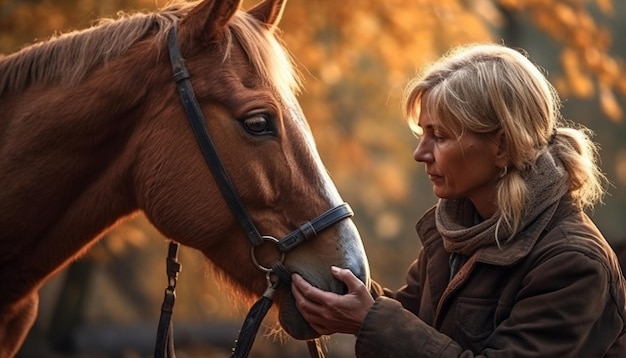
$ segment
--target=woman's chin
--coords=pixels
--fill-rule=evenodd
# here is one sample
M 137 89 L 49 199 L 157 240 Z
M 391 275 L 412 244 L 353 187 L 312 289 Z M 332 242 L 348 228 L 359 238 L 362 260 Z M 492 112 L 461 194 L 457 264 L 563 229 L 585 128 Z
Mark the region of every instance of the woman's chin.
M 295 305 L 295 300 L 292 295 L 288 295 L 279 307 L 279 321 L 282 328 L 285 332 L 295 339 L 300 340 L 309 340 L 319 338 L 320 334 L 315 331 L 304 318 L 297 309 Z

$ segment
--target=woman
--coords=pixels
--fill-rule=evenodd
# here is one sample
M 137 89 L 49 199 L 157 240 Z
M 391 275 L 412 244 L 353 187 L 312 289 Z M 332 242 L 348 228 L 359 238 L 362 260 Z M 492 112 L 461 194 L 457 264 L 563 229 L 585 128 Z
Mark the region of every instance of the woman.
M 347 333 L 356 335 L 356 357 L 626 357 L 626 288 L 616 256 L 598 229 L 584 212 L 602 199 L 606 180 L 597 165 L 597 149 L 589 137 L 589 131 L 563 121 L 559 115 L 560 101 L 554 89 L 538 69 L 521 53 L 501 45 L 483 44 L 458 48 L 435 63 L 409 84 L 405 104 L 406 115 L 420 139 L 413 158 L 423 163 L 439 202 L 418 221 L 416 228 L 422 247 L 418 259 L 409 267 L 405 286 L 395 293 L 373 284 L 372 293 L 348 270 L 332 267 L 333 275 L 347 285 L 349 293 L 342 296 L 318 290 L 294 273 L 292 289 L 302 314 L 320 334 Z

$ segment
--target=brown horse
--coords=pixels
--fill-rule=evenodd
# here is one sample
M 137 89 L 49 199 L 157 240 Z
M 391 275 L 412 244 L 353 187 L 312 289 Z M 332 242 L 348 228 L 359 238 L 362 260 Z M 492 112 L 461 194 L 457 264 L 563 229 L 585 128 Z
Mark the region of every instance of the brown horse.
M 67 34 L 31 46 L 0 59 L 0 249 L 0 358 L 14 357 L 35 318 L 38 304 L 37 292 L 43 282 L 73 261 L 122 219 L 142 211 L 155 227 L 172 240 L 201 251 L 219 272 L 252 298 L 260 296 L 266 288 L 265 275 L 250 258 L 251 245 L 215 181 L 194 137 L 172 75 L 166 36 L 176 25 L 178 42 L 208 131 L 244 207 L 260 234 L 280 238 L 342 202 L 318 155 L 308 124 L 295 98 L 300 83 L 289 58 L 274 30 L 284 8 L 284 0 L 267 0 L 246 11 L 240 10 L 240 0 L 205 0 L 200 2 L 172 4 L 152 14 L 141 13 L 103 21 L 92 28 Z M 349 268 L 367 283 L 369 278 L 368 264 L 358 232 L 351 220 L 342 220 L 286 254 L 284 265 L 290 272 L 299 272 L 317 287 L 341 293 L 343 287 L 328 274 L 331 264 Z M 298 313 L 288 287 L 281 288 L 276 295 L 280 323 L 285 331 L 297 339 L 310 339 L 318 336 Z M 276 261 L 277 252 L 265 245 L 256 253 L 259 263 Z

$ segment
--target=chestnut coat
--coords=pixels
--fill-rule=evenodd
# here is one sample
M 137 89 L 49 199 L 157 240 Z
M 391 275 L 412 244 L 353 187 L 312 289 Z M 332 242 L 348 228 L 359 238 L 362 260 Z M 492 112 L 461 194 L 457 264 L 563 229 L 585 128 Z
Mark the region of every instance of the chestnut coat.
M 445 357 L 621 357 L 626 357 L 626 289 L 623 275 L 614 252 L 587 215 L 566 200 L 562 200 L 553 214 L 543 214 L 531 225 L 512 239 L 514 243 L 501 250 L 479 250 L 466 261 L 450 280 L 450 254 L 444 250 L 442 239 L 435 226 L 434 208 L 428 211 L 415 227 L 423 245 L 418 258 L 409 268 L 405 286 L 395 293 L 374 284 L 373 290 L 379 295 L 361 327 L 356 340 L 356 356 L 360 358 Z

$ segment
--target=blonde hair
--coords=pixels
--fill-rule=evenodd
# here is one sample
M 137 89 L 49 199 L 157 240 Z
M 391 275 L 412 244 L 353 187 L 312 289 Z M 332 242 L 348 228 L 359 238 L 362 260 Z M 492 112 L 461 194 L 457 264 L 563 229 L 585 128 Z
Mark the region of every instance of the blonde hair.
M 440 119 L 442 126 L 459 137 L 467 131 L 477 133 L 487 133 L 502 130 L 509 158 L 508 174 L 503 177 L 498 185 L 497 202 L 501 214 L 497 227 L 505 224 L 513 234 L 517 231 L 523 216 L 529 190 L 521 176 L 521 172 L 530 169 L 541 154 L 548 150 L 560 159 L 569 175 L 569 189 L 571 197 L 580 210 L 591 207 L 602 200 L 607 180 L 598 167 L 598 147 L 591 140 L 592 132 L 588 129 L 562 120 L 560 113 L 561 102 L 556 91 L 538 67 L 520 52 L 502 45 L 492 44 L 474 44 L 456 48 L 431 65 L 419 76 L 410 81 L 405 93 L 404 104 L 405 115 L 411 128 L 418 134 L 417 123 L 420 111 L 424 110 Z

